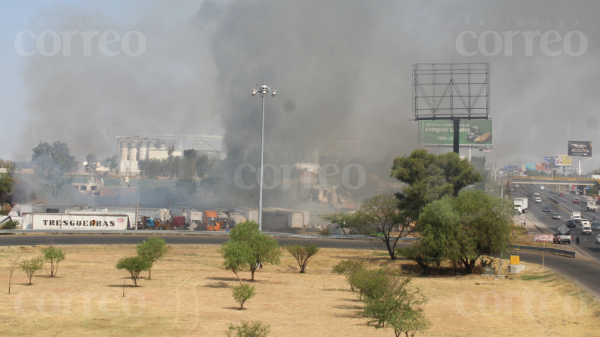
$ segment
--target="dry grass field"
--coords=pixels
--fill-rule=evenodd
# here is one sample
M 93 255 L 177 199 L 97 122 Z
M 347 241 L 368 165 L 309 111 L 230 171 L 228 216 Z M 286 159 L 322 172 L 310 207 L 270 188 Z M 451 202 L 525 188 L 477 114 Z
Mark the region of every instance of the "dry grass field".
M 362 304 L 350 290 L 343 277 L 331 273 L 332 268 L 339 260 L 351 258 L 364 259 L 372 266 L 398 268 L 409 261 L 391 261 L 379 251 L 359 250 L 322 249 L 309 265 L 306 274 L 299 274 L 295 261 L 286 253 L 279 266 L 266 266 L 257 272 L 255 285 L 258 294 L 245 305 L 246 310 L 237 310 L 237 304 L 232 298 L 230 289 L 238 283 L 233 273 L 220 269 L 221 259 L 216 246 L 173 245 L 168 255 L 156 264 L 152 272 L 152 280 L 141 279 L 137 288 L 133 287 L 126 271 L 117 271 L 114 266 L 120 257 L 135 255 L 134 246 L 94 245 L 90 246 L 62 246 L 68 257 L 60 266 L 57 278 L 49 278 L 44 271 L 35 276 L 31 287 L 20 269 L 13 277 L 12 294 L 7 295 L 8 267 L 11 260 L 20 255 L 22 259 L 41 255 L 37 247 L 0 247 L 0 285 L 3 290 L 0 296 L 0 336 L 225 336 L 227 324 L 247 320 L 259 320 L 271 326 L 271 336 L 394 336 L 393 331 L 369 327 L 359 314 Z M 491 277 L 475 275 L 452 275 L 433 277 L 414 277 L 412 284 L 420 289 L 430 299 L 424 310 L 433 327 L 420 336 L 598 336 L 600 307 L 596 300 L 565 279 L 540 266 L 528 264 L 525 274 L 497 280 Z M 245 271 L 241 277 L 250 277 Z

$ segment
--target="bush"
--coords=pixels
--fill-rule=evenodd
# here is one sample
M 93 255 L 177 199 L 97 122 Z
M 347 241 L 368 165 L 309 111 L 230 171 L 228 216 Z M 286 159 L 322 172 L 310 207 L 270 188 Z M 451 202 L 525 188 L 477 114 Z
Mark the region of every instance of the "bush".
M 326 227 L 318 230 L 319 235 L 323 236 L 327 236 L 331 235 L 331 230 L 329 226 Z
M 354 291 L 355 290 L 354 286 L 350 281 L 350 276 L 354 273 L 360 270 L 365 269 L 365 262 L 358 260 L 344 260 L 335 265 L 332 272 L 342 275 L 345 275 L 346 279 L 351 287 L 351 290 Z
M 53 247 L 52 245 L 47 248 L 42 249 L 42 253 L 45 261 L 50 261 L 50 277 L 56 276 L 58 269 L 58 264 L 65 259 L 65 255 L 62 249 Z
M 6 220 L 0 227 L 0 229 L 10 230 L 11 229 L 16 229 L 18 224 L 19 224 L 18 222 L 11 220 Z
M 228 330 L 226 333 L 227 337 L 266 337 L 270 331 L 270 326 L 258 321 L 246 322 L 248 321 L 241 321 L 239 325 L 237 324 L 228 324 Z
M 132 281 L 134 282 L 134 286 L 137 287 L 137 281 L 139 277 L 139 274 L 143 271 L 149 270 L 151 267 L 151 262 L 144 258 L 139 256 L 129 257 L 120 259 L 115 267 L 119 270 L 124 269 L 130 272 Z
M 136 248 L 138 255 L 143 258 L 150 262 L 149 275 L 148 279 L 151 279 L 151 271 L 152 267 L 155 262 L 163 257 L 168 251 L 168 247 L 164 239 L 155 237 L 152 237 L 147 240 L 137 245 Z
M 378 269 L 370 270 L 365 269 L 359 270 L 351 274 L 349 278 L 350 284 L 359 291 L 362 299 L 377 299 L 383 297 L 387 288 L 394 283 L 396 276 L 389 270 L 382 268 Z
M 34 258 L 27 260 L 24 261 L 19 264 L 19 268 L 25 272 L 26 273 L 29 280 L 29 285 L 32 285 L 32 278 L 37 271 L 43 268 L 43 258 L 41 257 L 36 257 L 38 258 Z
M 295 258 L 300 268 L 300 273 L 304 273 L 307 265 L 309 261 L 318 251 L 318 245 L 311 243 L 303 245 L 297 244 L 291 245 L 286 247 L 287 251 Z
M 240 285 L 233 288 L 233 296 L 236 301 L 240 304 L 240 310 L 242 310 L 245 302 L 255 296 L 255 287 L 247 284 L 240 284 Z

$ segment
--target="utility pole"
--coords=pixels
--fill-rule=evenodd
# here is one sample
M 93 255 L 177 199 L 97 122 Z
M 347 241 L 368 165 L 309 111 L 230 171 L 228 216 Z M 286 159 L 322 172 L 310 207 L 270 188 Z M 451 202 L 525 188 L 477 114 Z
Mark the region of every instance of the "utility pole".
M 138 230 L 137 220 L 138 216 L 139 206 L 139 198 L 137 199 L 136 210 L 135 216 L 134 223 L 135 221 L 134 227 L 135 225 L 135 230 Z

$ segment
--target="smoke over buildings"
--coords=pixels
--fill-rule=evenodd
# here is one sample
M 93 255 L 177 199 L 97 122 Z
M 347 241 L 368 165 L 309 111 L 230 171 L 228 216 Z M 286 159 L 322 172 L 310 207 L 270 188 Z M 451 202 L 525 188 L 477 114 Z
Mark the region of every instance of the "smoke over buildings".
M 116 56 L 106 56 L 94 41 L 87 56 L 83 39 L 73 36 L 70 57 L 62 51 L 54 56 L 35 55 L 24 57 L 28 120 L 18 144 L 25 159 L 39 141 L 63 140 L 78 157 L 93 151 L 99 158 L 115 154 L 115 136 L 147 133 L 224 134 L 233 167 L 250 157 L 256 160 L 260 148 L 261 98 L 249 96 L 256 85 L 266 84 L 277 90 L 276 98 L 266 97 L 266 161 L 295 156 L 294 161 L 305 161 L 323 140 L 360 140 L 361 156 L 369 160 L 382 159 L 386 154 L 405 155 L 417 146 L 417 124 L 411 120 L 411 65 L 415 63 L 491 62 L 491 115 L 495 126 L 494 151 L 487 156 L 494 162 L 524 162 L 566 152 L 566 140 L 593 140 L 598 131 L 597 102 L 597 24 L 598 5 L 590 2 L 573 3 L 539 1 L 499 3 L 474 1 L 424 3 L 420 1 L 206 1 L 169 3 L 153 2 L 131 3 L 117 10 L 90 10 L 68 5 L 52 5 L 32 17 L 24 29 L 39 34 L 45 31 L 113 31 L 122 39 L 130 30 L 142 33 L 146 48 L 140 56 L 127 55 L 120 42 L 109 46 L 108 52 L 121 52 Z M 131 51 L 139 51 L 141 41 L 131 35 Z M 35 41 L 24 38 L 26 50 L 35 50 Z M 541 31 L 528 45 L 528 32 Z M 51 51 L 52 39 L 46 38 L 46 48 Z M 460 42 L 457 37 L 465 31 L 469 32 Z M 547 51 L 541 39 L 548 31 L 546 35 Z

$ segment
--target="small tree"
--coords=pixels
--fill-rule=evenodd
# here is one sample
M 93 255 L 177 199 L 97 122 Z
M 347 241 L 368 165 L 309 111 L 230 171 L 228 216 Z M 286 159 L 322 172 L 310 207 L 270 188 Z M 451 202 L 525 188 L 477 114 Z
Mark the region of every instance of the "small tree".
M 228 324 L 228 330 L 226 333 L 227 337 L 266 337 L 270 331 L 270 326 L 258 321 L 246 322 L 248 321 L 241 321 L 239 325 L 237 324 Z
M 27 260 L 24 261 L 19 264 L 19 268 L 25 272 L 29 280 L 29 285 L 32 285 L 32 279 L 35 273 L 39 270 L 43 268 L 43 258 L 41 257 L 36 257 L 38 258 L 34 258 Z
M 134 286 L 137 287 L 137 281 L 139 277 L 139 274 L 143 271 L 149 270 L 151 267 L 151 262 L 144 258 L 139 256 L 134 256 L 136 257 L 131 257 L 123 258 L 119 260 L 116 266 L 117 269 L 120 270 L 124 269 L 130 272 L 132 281 L 134 282 Z
M 231 271 L 236 275 L 241 285 L 242 283 L 239 272 L 248 267 L 251 259 L 250 250 L 249 246 L 243 242 L 236 242 L 231 241 L 224 243 L 218 251 L 224 257 L 223 268 L 227 270 Z
M 238 270 L 246 266 L 248 267 L 251 273 L 251 280 L 254 281 L 254 275 L 256 270 L 264 264 L 279 264 L 282 253 L 279 248 L 278 242 L 267 234 L 262 233 L 259 229 L 258 225 L 253 221 L 248 221 L 238 225 L 230 231 L 230 241 L 223 244 L 221 251 L 226 260 L 223 267 L 236 265 Z M 227 255 L 223 252 L 227 252 L 226 247 L 231 243 L 237 243 L 241 245 L 246 245 L 243 249 L 239 247 L 235 247 L 236 251 L 235 255 Z M 235 263 L 226 261 L 228 257 L 235 258 Z
M 136 248 L 138 255 L 139 256 L 145 259 L 150 263 L 149 274 L 148 279 L 151 279 L 151 271 L 152 267 L 155 262 L 163 257 L 168 251 L 168 247 L 164 239 L 155 237 L 152 237 L 147 240 L 137 245 Z
M 52 245 L 47 248 L 42 249 L 42 253 L 45 261 L 50 261 L 50 277 L 56 276 L 58 269 L 58 264 L 65 259 L 65 255 L 62 249 L 53 247 Z
M 255 287 L 248 284 L 240 284 L 240 285 L 233 288 L 233 296 L 236 301 L 240 304 L 240 310 L 244 309 L 243 308 L 244 303 L 251 298 L 255 296 Z
M 13 275 L 16 268 L 18 266 L 17 262 L 20 257 L 19 255 L 10 265 L 9 268 L 9 279 L 8 294 L 12 293 L 11 292 L 11 288 L 12 276 Z
M 307 265 L 309 261 L 319 250 L 317 245 L 313 243 L 303 245 L 297 244 L 291 245 L 286 247 L 287 251 L 295 258 L 300 268 L 300 273 L 304 273 Z
M 332 272 L 342 275 L 345 275 L 346 279 L 350 286 L 352 291 L 355 291 L 354 284 L 350 282 L 351 275 L 360 270 L 365 269 L 365 262 L 358 260 L 344 260 L 335 265 Z

